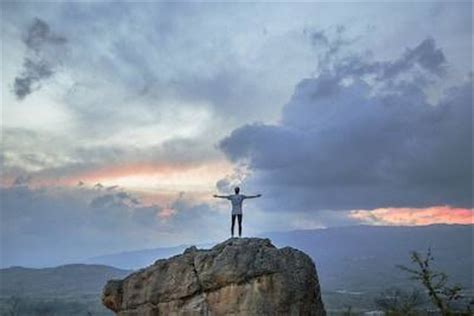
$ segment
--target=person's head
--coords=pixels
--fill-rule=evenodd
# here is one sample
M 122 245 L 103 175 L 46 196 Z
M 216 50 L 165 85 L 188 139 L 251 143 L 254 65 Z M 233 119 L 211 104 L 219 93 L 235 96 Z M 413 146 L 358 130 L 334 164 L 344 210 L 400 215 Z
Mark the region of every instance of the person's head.
M 234 188 L 235 194 L 239 194 L 240 190 L 240 189 L 238 186 Z

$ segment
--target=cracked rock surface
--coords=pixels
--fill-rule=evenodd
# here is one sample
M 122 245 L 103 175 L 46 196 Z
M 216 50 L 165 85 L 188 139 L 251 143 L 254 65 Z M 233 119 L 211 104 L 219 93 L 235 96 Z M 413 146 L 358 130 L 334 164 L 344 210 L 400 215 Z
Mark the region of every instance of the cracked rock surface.
M 249 238 L 232 238 L 209 249 L 198 249 L 194 246 L 185 250 L 183 254 L 166 259 L 159 260 L 150 266 L 133 273 L 122 280 L 110 280 L 104 288 L 102 298 L 103 304 L 120 316 L 189 315 L 326 315 L 321 298 L 319 284 L 315 266 L 310 257 L 301 251 L 288 247 L 279 249 L 272 245 L 269 239 Z

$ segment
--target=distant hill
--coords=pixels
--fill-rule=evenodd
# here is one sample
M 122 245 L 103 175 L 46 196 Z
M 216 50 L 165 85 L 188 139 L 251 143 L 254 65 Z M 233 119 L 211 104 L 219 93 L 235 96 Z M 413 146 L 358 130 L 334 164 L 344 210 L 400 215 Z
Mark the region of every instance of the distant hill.
M 50 268 L 43 268 L 39 269 L 18 267 L 12 267 L 4 269 L 0 269 L 0 296 L 5 297 L 14 295 L 21 296 L 44 297 L 75 297 L 91 295 L 97 296 L 108 279 L 115 278 L 122 278 L 132 271 L 101 265 L 71 264 Z
M 401 271 L 394 266 L 398 264 L 410 265 L 409 254 L 413 250 L 424 252 L 431 246 L 438 267 L 450 275 L 451 279 L 467 287 L 473 288 L 473 239 L 474 225 L 434 225 L 409 227 L 405 226 L 372 226 L 362 225 L 354 226 L 309 230 L 300 230 L 285 232 L 271 232 L 258 236 L 270 238 L 276 246 L 291 246 L 302 250 L 309 254 L 316 263 L 324 291 L 340 291 L 346 290 L 356 292 L 374 289 L 378 291 L 382 285 L 390 284 L 404 286 L 411 283 Z M 166 258 L 181 253 L 188 245 L 183 245 L 175 247 L 150 249 L 139 251 L 126 252 L 88 259 L 87 263 L 100 263 L 127 269 L 137 269 L 148 265 L 161 258 Z M 201 248 L 206 248 L 211 245 L 197 245 Z
M 414 287 L 416 283 L 408 279 L 406 274 L 396 267 L 397 264 L 410 265 L 409 252 L 415 250 L 423 252 L 430 246 L 435 258 L 435 266 L 448 274 L 451 281 L 463 285 L 471 296 L 474 289 L 473 268 L 473 241 L 474 225 L 430 225 L 417 227 L 371 226 L 355 226 L 323 229 L 265 233 L 258 237 L 270 238 L 277 247 L 290 246 L 302 250 L 311 256 L 316 264 L 325 304 L 330 310 L 343 309 L 350 306 L 366 310 L 372 308 L 373 298 L 384 289 L 394 286 L 407 289 Z M 111 315 L 100 307 L 100 292 L 108 279 L 121 278 L 127 275 L 134 269 L 142 268 L 161 258 L 165 258 L 181 253 L 188 246 L 183 245 L 175 247 L 151 249 L 113 254 L 89 259 L 84 262 L 101 264 L 75 264 L 49 268 L 37 269 L 14 267 L 0 270 L 0 296 L 4 298 L 14 295 L 81 300 L 90 306 L 94 305 L 95 314 Z M 199 248 L 209 248 L 209 245 L 198 245 Z M 67 311 L 67 315 L 76 315 Z
M 396 267 L 397 264 L 410 265 L 409 253 L 414 250 L 424 253 L 430 246 L 435 259 L 435 266 L 448 274 L 453 282 L 459 283 L 468 288 L 474 288 L 473 275 L 473 239 L 474 225 L 430 225 L 413 227 L 399 226 L 358 226 L 270 233 L 266 234 L 278 247 L 288 245 L 303 250 L 313 258 L 317 265 L 323 291 L 340 290 L 359 291 L 378 290 L 389 285 L 403 287 L 412 284 L 405 274 Z
M 408 279 L 408 275 L 395 266 L 399 264 L 410 266 L 409 252 L 416 250 L 424 254 L 430 246 L 435 259 L 434 267 L 448 274 L 450 282 L 461 284 L 466 290 L 463 294 L 468 297 L 474 297 L 473 263 L 473 239 L 474 225 L 431 225 L 412 227 L 376 226 L 358 226 L 270 233 L 265 235 L 272 240 L 275 245 L 282 246 L 288 245 L 304 251 L 312 257 L 316 264 L 318 271 L 325 305 L 330 310 L 345 310 L 348 306 L 352 306 L 354 312 L 374 309 L 374 299 L 383 290 L 392 287 L 396 287 L 407 290 L 419 286 L 415 281 Z
M 133 251 L 128 251 L 106 255 L 89 258 L 83 261 L 84 263 L 91 264 L 99 264 L 113 266 L 125 269 L 138 269 L 149 265 L 158 259 L 171 257 L 172 256 L 183 252 L 190 245 L 180 245 L 180 246 L 149 249 Z

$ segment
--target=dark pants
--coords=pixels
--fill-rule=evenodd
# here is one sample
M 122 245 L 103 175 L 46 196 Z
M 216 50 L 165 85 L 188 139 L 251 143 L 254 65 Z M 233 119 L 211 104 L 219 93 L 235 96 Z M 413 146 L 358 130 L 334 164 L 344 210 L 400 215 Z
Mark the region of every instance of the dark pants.
M 232 214 L 232 219 L 231 232 L 232 238 L 234 235 L 234 229 L 235 219 L 237 216 L 239 228 L 239 237 L 241 236 L 242 230 L 242 214 Z

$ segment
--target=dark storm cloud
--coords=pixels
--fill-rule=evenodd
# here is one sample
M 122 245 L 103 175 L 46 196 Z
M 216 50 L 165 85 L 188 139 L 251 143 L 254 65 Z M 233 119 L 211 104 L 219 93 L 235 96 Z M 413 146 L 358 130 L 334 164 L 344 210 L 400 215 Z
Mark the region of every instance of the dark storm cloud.
M 51 77 L 54 73 L 56 65 L 58 61 L 54 51 L 58 47 L 62 46 L 67 42 L 64 37 L 52 33 L 48 24 L 41 19 L 35 18 L 28 29 L 23 41 L 27 48 L 27 55 L 24 60 L 23 65 L 23 69 L 20 75 L 15 78 L 14 83 L 14 93 L 19 100 L 23 99 L 35 90 L 40 88 L 41 81 Z
M 347 54 L 347 49 L 353 44 L 357 42 L 358 38 L 347 39 L 344 26 L 335 26 L 337 27 L 324 30 L 303 31 L 309 38 L 311 43 L 319 53 L 318 58 L 320 73 L 331 73 L 337 77 L 348 76 L 358 76 L 371 75 L 377 80 L 384 80 L 395 79 L 402 74 L 406 74 L 415 70 L 422 70 L 426 72 L 440 77 L 446 73 L 446 59 L 442 50 L 436 47 L 434 39 L 430 36 L 424 40 L 414 48 L 407 48 L 403 54 L 399 58 L 392 61 L 369 61 L 366 56 L 355 54 Z M 419 77 L 418 79 L 428 79 Z
M 39 88 L 36 84 L 40 82 L 43 79 L 47 79 L 53 74 L 52 67 L 49 63 L 41 60 L 34 61 L 28 58 L 25 58 L 23 66 L 23 71 L 20 76 L 15 78 L 14 85 L 14 90 L 16 95 L 18 99 L 22 99 L 28 95 L 31 94 L 34 89 Z
M 413 49 L 408 49 L 398 60 L 383 62 L 373 62 L 352 56 L 350 65 L 344 63 L 348 58 L 336 61 L 332 68 L 324 70 L 318 77 L 303 80 L 298 84 L 290 101 L 284 108 L 280 125 L 251 124 L 240 127 L 220 142 L 220 147 L 233 162 L 247 161 L 254 175 L 247 182 L 253 186 L 260 186 L 268 191 L 267 200 L 272 209 L 299 210 L 344 209 L 369 209 L 381 207 L 420 207 L 445 204 L 462 207 L 472 207 L 472 81 L 446 91 L 444 97 L 434 106 L 428 103 L 424 91 L 425 83 L 442 74 L 445 61 L 442 51 L 436 48 L 432 39 L 427 39 Z M 376 76 L 378 91 L 362 79 L 368 75 Z M 423 68 L 424 72 L 411 76 L 417 66 Z
M 327 45 L 329 44 L 329 40 L 326 35 L 324 31 L 320 30 L 316 31 L 311 33 L 311 41 L 313 45 Z
M 50 44 L 64 44 L 67 40 L 63 37 L 52 33 L 48 24 L 44 21 L 36 17 L 33 22 L 30 26 L 26 35 L 24 42 L 27 46 L 29 48 L 37 52 L 40 52 L 43 45 Z
M 318 66 L 320 69 L 327 70 L 330 65 L 338 58 L 340 52 L 346 47 L 350 46 L 356 39 L 348 39 L 345 35 L 346 28 L 342 25 L 336 25 L 338 26 L 331 27 L 325 30 L 310 30 L 306 29 L 302 32 L 309 38 L 311 44 L 312 44 L 318 53 Z
M 418 65 L 423 68 L 435 74 L 440 75 L 444 74 L 445 70 L 444 66 L 446 61 L 445 57 L 441 49 L 435 47 L 435 42 L 433 38 L 426 39 L 413 49 L 408 49 L 400 59 L 393 63 L 387 63 L 383 69 L 384 76 L 392 77 L 393 76 L 407 70 L 414 65 Z
M 374 75 L 377 80 L 384 80 L 393 79 L 400 75 L 413 70 L 417 67 L 427 72 L 441 77 L 446 71 L 446 59 L 441 49 L 435 47 L 435 42 L 433 38 L 428 38 L 412 49 L 407 49 L 401 57 L 393 61 L 379 62 L 370 62 L 359 56 L 352 55 L 344 58 L 336 65 L 336 71 L 341 75 Z

